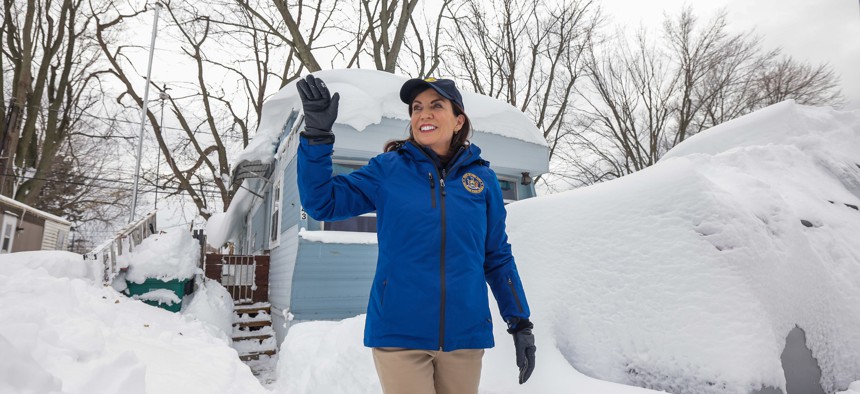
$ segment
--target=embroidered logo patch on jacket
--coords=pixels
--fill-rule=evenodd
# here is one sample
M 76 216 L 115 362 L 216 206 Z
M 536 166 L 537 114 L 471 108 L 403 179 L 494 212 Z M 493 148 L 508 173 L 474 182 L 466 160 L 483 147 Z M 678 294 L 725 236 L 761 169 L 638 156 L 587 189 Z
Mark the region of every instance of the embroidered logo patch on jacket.
M 464 186 L 468 191 L 472 193 L 477 194 L 482 192 L 484 188 L 484 182 L 476 175 L 472 173 L 465 173 L 462 178 L 462 182 Z

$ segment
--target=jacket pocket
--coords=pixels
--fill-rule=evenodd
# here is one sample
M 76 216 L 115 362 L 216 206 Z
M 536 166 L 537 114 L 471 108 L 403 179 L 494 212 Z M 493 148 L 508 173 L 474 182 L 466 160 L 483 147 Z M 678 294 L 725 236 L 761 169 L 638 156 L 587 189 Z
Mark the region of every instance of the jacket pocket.
M 519 297 L 511 277 L 507 277 L 507 282 L 514 298 L 517 307 L 519 312 L 521 313 L 525 312 L 523 310 L 522 304 Z
M 382 288 L 380 294 L 380 306 L 383 311 L 384 309 L 384 305 L 385 297 L 388 285 L 388 279 L 384 279 L 382 282 Z

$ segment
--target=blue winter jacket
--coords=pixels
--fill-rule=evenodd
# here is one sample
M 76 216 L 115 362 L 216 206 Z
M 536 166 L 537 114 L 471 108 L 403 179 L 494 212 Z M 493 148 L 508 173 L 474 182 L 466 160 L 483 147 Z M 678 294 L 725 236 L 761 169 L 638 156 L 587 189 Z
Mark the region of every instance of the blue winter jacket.
M 379 253 L 367 311 L 364 345 L 370 347 L 393 347 L 447 351 L 493 347 L 492 322 L 489 306 L 487 284 L 492 290 L 504 319 L 529 318 L 529 309 L 505 230 L 506 215 L 500 186 L 494 172 L 480 156 L 480 148 L 471 144 L 452 159 L 447 169 L 440 169 L 428 152 L 408 141 L 397 150 L 378 155 L 365 166 L 347 175 L 332 176 L 332 144 L 312 144 L 302 137 L 298 153 L 298 184 L 302 206 L 311 217 L 321 221 L 341 220 L 376 210 Z

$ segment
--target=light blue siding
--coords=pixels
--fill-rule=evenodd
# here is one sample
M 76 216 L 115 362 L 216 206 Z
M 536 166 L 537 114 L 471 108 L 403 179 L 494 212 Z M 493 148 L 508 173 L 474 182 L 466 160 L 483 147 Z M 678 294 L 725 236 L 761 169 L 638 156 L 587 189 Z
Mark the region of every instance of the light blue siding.
M 300 239 L 297 260 L 293 278 L 291 310 L 297 320 L 318 320 L 341 319 L 365 313 L 372 281 L 375 272 L 378 249 L 377 244 L 340 244 L 311 242 Z
M 282 311 L 290 311 L 291 294 L 294 277 L 294 270 L 298 246 L 298 226 L 294 224 L 282 233 L 279 246 L 272 249 L 270 257 L 269 288 L 268 298 L 272 306 L 272 316 L 278 342 L 282 341 L 286 333 L 287 322 Z
M 268 249 L 269 231 L 269 223 L 271 212 L 270 213 L 271 206 L 270 201 L 271 190 L 269 188 L 262 203 L 256 211 L 252 209 L 252 228 L 255 238 L 254 240 L 252 253 L 256 254 L 260 254 L 261 250 Z
M 287 229 L 300 222 L 301 203 L 300 202 L 297 184 L 297 176 L 296 172 L 297 162 L 294 158 L 287 166 L 283 174 L 282 189 L 282 215 L 281 219 L 282 225 L 282 231 Z

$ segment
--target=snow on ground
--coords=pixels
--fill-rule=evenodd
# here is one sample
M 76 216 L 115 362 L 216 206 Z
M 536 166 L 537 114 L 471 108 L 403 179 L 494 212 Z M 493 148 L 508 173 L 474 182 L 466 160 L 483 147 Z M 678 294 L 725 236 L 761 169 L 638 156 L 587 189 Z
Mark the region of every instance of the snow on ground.
M 796 324 L 806 331 L 807 342 L 823 371 L 821 383 L 827 392 L 855 393 L 860 387 L 860 248 L 860 223 L 860 113 L 805 107 L 787 101 L 705 132 L 678 146 L 655 166 L 617 180 L 564 193 L 509 204 L 508 232 L 532 309 L 537 345 L 537 370 L 524 386 L 517 385 L 512 341 L 498 315 L 494 317 L 496 348 L 486 351 L 480 393 L 629 393 L 650 391 L 625 384 L 683 393 L 746 393 L 765 386 L 786 389 L 780 358 L 787 334 Z M 292 325 L 281 348 L 277 393 L 380 393 L 370 351 L 362 346 L 363 316 L 336 322 L 308 322 Z
M 248 367 L 240 361 L 226 339 L 212 334 L 218 329 L 181 314 L 168 312 L 128 298 L 92 279 L 87 269 L 79 268 L 83 256 L 56 252 L 34 252 L 0 255 L 0 383 L 1 393 L 111 393 L 135 394 L 150 393 L 266 393 Z M 200 298 L 198 302 L 212 304 Z
M 782 103 L 708 131 L 681 144 L 657 165 L 621 179 L 565 193 L 521 202 L 509 207 L 509 233 L 539 330 L 538 342 L 558 348 L 575 369 L 600 379 L 683 392 L 745 392 L 765 385 L 785 389 L 780 357 L 787 333 L 797 324 L 806 331 L 807 342 L 823 370 L 822 385 L 828 393 L 843 389 L 860 377 L 860 254 L 860 211 L 860 115 Z

